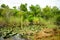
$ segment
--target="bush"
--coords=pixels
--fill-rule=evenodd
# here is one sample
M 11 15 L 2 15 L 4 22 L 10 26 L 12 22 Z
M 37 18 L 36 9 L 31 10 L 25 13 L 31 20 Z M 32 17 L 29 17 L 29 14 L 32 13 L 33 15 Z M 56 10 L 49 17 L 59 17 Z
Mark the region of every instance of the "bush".
M 0 27 L 4 27 L 8 25 L 7 24 L 3 17 L 0 17 Z
M 56 24 L 59 25 L 60 25 L 60 16 L 58 16 L 56 20 Z

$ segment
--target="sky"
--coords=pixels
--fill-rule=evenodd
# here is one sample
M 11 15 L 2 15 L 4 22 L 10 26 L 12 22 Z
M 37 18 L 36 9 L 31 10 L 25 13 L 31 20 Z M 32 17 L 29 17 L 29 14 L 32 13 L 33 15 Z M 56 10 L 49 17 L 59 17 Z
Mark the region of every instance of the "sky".
M 18 5 L 19 7 L 21 3 L 25 4 L 26 2 L 28 5 L 29 7 L 31 4 L 36 5 L 37 4 L 41 6 L 39 7 L 43 7 L 42 8 L 46 6 L 47 5 L 53 7 L 54 6 L 58 6 L 56 7 L 60 8 L 60 0 L 0 0 L 0 6 L 2 4 L 6 4 L 7 5 L 11 8 L 14 6 L 18 7 Z

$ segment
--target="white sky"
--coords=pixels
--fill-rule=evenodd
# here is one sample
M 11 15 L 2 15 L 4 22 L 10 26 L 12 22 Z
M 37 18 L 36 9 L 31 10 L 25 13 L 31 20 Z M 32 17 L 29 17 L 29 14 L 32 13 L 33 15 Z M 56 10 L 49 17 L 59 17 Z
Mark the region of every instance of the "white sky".
M 0 0 L 0 5 L 3 4 L 9 5 L 10 8 L 14 7 L 12 6 L 17 6 L 18 7 L 22 2 L 23 4 L 26 3 L 28 4 L 28 6 L 32 4 L 35 5 L 37 4 L 41 6 L 39 7 L 45 7 L 47 5 L 52 6 L 56 6 L 60 8 L 60 0 Z

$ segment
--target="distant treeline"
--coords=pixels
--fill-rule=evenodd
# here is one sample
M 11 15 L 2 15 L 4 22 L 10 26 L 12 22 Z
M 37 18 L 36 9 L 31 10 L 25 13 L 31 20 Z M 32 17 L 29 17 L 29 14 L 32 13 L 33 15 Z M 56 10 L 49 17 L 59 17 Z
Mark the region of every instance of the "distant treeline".
M 27 4 L 21 4 L 17 10 L 16 6 L 13 7 L 13 9 L 9 8 L 9 6 L 4 4 L 3 3 L 0 7 L 0 27 L 5 27 L 9 26 L 7 27 L 14 26 L 19 26 L 19 27 L 23 26 L 36 25 L 43 25 L 43 27 L 46 23 L 44 25 L 44 22 L 49 20 L 52 21 L 53 24 L 60 25 L 60 9 L 55 6 L 51 8 L 50 6 L 45 6 L 47 7 L 42 8 L 38 5 L 33 5 L 29 6 L 29 11 L 27 8 Z

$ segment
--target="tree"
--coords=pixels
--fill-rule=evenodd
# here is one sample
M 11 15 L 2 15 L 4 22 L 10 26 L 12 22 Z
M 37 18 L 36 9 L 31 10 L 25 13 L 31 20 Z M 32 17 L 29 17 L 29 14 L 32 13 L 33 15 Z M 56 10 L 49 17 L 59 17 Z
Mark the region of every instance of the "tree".
M 4 4 L 2 4 L 1 7 L 4 8 L 7 6 Z
M 9 6 L 8 5 L 2 4 L 1 7 L 4 8 L 9 8 Z
M 59 25 L 60 25 L 60 17 L 59 15 L 56 19 L 56 24 Z
M 52 9 L 52 13 L 55 15 L 59 15 L 60 13 L 60 11 L 55 5 Z
M 39 13 L 40 15 L 41 9 L 39 5 L 33 6 L 35 5 L 33 5 L 30 6 L 30 11 L 34 13 L 33 15 L 37 16 Z
M 20 6 L 20 10 L 23 11 L 27 11 L 27 4 L 21 4 Z
M 44 8 L 43 8 L 42 12 L 43 18 L 47 19 L 53 16 L 53 14 L 51 10 L 51 7 L 47 6 Z

